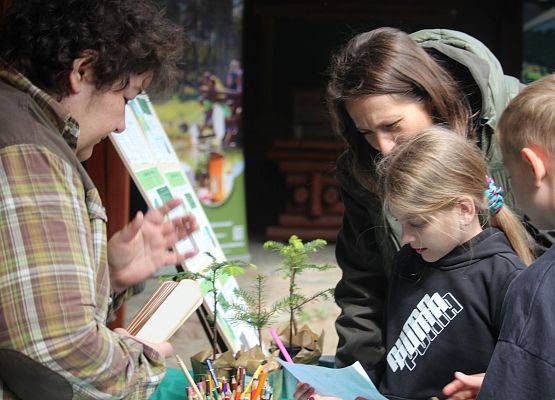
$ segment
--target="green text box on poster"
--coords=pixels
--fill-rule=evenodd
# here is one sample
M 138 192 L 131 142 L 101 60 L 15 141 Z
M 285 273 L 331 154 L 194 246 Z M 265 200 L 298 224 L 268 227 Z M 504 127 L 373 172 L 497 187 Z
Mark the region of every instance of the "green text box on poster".
M 146 190 L 150 190 L 156 187 L 160 186 L 164 184 L 164 179 L 162 175 L 156 167 L 152 167 L 141 171 L 136 173 L 139 180 L 143 186 Z
M 161 199 L 163 204 L 164 204 L 172 200 L 173 198 L 172 194 L 168 187 L 166 186 L 164 186 L 156 190 Z
M 178 171 L 174 171 L 170 172 L 165 174 L 165 175 L 168 182 L 171 188 L 172 187 L 173 188 L 186 185 L 186 181 L 184 176 L 182 172 Z
M 191 209 L 195 209 L 196 208 L 196 204 L 191 194 L 186 192 L 185 197 Z

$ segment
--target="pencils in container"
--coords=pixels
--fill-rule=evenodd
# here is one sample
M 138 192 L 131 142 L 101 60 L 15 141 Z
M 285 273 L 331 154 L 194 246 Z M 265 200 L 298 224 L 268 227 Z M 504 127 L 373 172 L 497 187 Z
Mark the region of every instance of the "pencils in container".
M 261 393 L 264 389 L 268 372 L 267 373 L 267 368 L 264 368 L 259 377 L 258 384 L 254 394 L 254 399 L 252 400 L 258 400 L 260 397 Z
M 215 388 L 219 389 L 219 382 L 216 374 L 211 361 L 209 360 L 211 359 L 206 359 L 206 363 L 209 371 L 213 380 L 213 381 Z
M 241 395 L 242 398 L 247 397 L 249 397 L 249 395 L 251 391 L 251 386 L 252 386 L 255 379 L 258 380 L 258 377 L 261 372 L 263 368 L 263 365 L 259 365 L 252 378 L 248 384 L 244 389 L 243 393 Z
M 199 399 L 203 399 L 203 396 L 189 372 L 184 363 L 182 359 L 176 354 L 175 356 L 178 363 L 190 385 L 194 390 Z
M 256 393 L 258 389 L 259 385 L 259 381 L 258 378 L 254 378 L 253 376 L 252 382 L 251 389 L 249 397 L 250 400 L 256 400 Z

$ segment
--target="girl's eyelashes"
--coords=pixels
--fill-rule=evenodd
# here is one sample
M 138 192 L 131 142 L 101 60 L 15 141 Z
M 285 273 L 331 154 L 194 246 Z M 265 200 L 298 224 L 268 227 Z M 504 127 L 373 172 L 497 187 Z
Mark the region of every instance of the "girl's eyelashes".
M 401 119 L 398 120 L 392 123 L 388 124 L 385 125 L 385 129 L 389 131 L 393 131 L 399 128 L 401 120 Z
M 415 228 L 415 229 L 424 227 L 426 225 L 426 221 L 422 220 L 417 220 L 419 221 L 409 221 L 407 222 L 410 227 Z

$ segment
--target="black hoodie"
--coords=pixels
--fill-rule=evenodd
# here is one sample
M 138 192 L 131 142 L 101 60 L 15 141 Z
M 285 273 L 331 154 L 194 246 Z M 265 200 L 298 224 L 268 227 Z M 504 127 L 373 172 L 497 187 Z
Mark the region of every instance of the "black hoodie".
M 504 300 L 501 332 L 478 397 L 479 400 L 519 400 L 523 399 L 546 400 L 555 400 L 555 253 L 555 244 L 523 272 L 511 285 Z
M 390 281 L 385 318 L 386 348 L 385 369 L 379 390 L 391 399 L 427 399 L 433 396 L 443 398 L 442 388 L 452 380 L 455 371 L 473 374 L 486 371 L 499 334 L 501 310 L 504 296 L 510 283 L 525 266 L 512 249 L 504 233 L 494 228 L 488 228 L 466 243 L 457 247 L 444 257 L 433 263 L 427 263 L 408 245 L 403 247 L 396 258 Z

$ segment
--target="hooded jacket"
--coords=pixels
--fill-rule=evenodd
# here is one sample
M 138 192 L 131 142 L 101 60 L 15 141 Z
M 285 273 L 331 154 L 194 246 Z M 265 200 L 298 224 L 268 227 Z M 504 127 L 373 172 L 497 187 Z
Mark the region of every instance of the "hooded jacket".
M 555 322 L 553 317 L 555 313 L 555 246 L 553 246 L 517 277 L 508 290 L 504 300 L 502 313 L 503 319 L 499 338 L 477 399 L 482 400 L 502 399 L 507 400 L 531 399 L 538 400 L 551 400 L 555 398 Z
M 372 378 L 374 367 L 384 354 L 381 324 L 392 260 L 401 243 L 401 230 L 399 224 L 389 215 L 381 215 L 382 205 L 378 195 L 367 190 L 356 180 L 350 170 L 351 153 L 347 151 L 338 159 L 336 175 L 345 207 L 343 225 L 338 235 L 336 247 L 336 257 L 343 275 L 336 288 L 335 299 L 342 312 L 335 323 L 339 339 L 336 355 L 336 365 L 341 367 L 359 360 Z M 507 192 L 506 201 L 512 209 L 516 210 L 509 182 L 503 168 L 500 150 L 494 134 L 494 129 L 502 112 L 512 97 L 517 94 L 521 86 L 516 78 L 505 76 L 497 59 L 481 42 L 461 32 L 441 29 L 417 31 L 410 36 L 424 48 L 454 76 L 467 96 L 474 112 L 480 112 L 476 121 L 476 139 L 488 163 L 489 175 Z M 384 216 L 387 224 L 384 228 Z
M 452 380 L 455 371 L 473 374 L 486 371 L 500 331 L 503 300 L 509 284 L 525 266 L 514 253 L 504 233 L 494 228 L 488 228 L 466 243 L 453 249 L 450 253 L 434 263 L 427 263 L 408 245 L 404 246 L 398 254 L 391 274 L 386 309 L 386 356 L 380 391 L 393 399 L 427 399 L 434 396 L 442 398 L 442 388 Z

